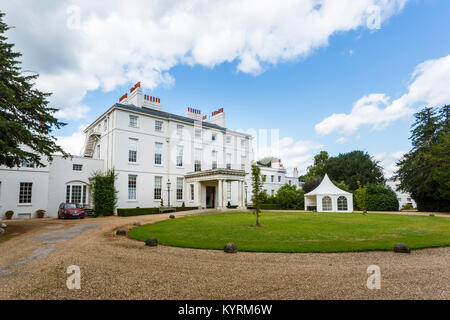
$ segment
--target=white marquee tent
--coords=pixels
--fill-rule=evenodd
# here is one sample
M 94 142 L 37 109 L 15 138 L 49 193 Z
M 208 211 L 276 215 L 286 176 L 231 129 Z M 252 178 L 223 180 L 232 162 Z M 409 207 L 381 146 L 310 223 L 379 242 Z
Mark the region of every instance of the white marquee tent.
M 319 186 L 310 192 L 304 195 L 305 197 L 305 210 L 311 210 L 312 206 L 316 208 L 317 212 L 353 212 L 353 197 L 351 193 L 342 190 L 335 186 L 329 178 L 326 173 Z

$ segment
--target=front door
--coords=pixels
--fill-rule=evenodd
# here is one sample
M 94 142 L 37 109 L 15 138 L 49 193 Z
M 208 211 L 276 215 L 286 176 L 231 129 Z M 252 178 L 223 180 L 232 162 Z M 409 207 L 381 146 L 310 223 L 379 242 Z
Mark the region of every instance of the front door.
M 215 208 L 215 187 L 206 186 L 206 207 L 209 208 Z

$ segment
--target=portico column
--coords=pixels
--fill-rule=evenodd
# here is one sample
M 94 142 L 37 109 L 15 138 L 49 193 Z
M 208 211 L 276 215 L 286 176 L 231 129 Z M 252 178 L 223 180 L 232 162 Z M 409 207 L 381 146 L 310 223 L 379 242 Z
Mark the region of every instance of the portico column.
M 201 182 L 197 182 L 197 199 L 198 207 L 201 208 L 202 208 L 202 193 Z
M 241 181 L 238 180 L 237 182 L 238 186 L 238 205 L 240 208 L 242 199 L 241 190 Z
M 241 201 L 241 207 L 244 208 L 245 206 L 245 196 L 244 185 L 244 181 L 240 181 L 240 185 Z
M 222 202 L 223 200 L 223 194 L 222 196 L 223 190 L 223 180 L 219 179 L 218 182 L 218 208 L 222 208 L 223 206 Z

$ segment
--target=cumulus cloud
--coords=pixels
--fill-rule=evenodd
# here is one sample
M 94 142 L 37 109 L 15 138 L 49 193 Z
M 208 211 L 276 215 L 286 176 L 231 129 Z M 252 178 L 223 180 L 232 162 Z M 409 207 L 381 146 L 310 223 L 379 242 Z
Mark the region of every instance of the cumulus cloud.
M 450 102 L 450 92 L 449 88 L 450 78 L 450 55 L 437 59 L 429 60 L 418 65 L 413 72 L 407 92 L 399 98 L 391 102 L 390 97 L 385 94 L 370 94 L 359 99 L 353 106 L 352 111 L 348 114 L 342 113 L 329 116 L 316 125 L 315 129 L 317 133 L 324 135 L 334 132 L 338 132 L 347 135 L 355 135 L 360 127 L 366 125 L 370 126 L 375 130 L 383 129 L 392 122 L 413 113 L 417 104 L 422 103 L 431 106 L 437 106 Z
M 347 142 L 348 140 L 349 139 L 345 137 L 341 137 L 337 139 L 336 142 L 336 143 L 341 144 L 343 144 Z
M 69 136 L 58 136 L 56 137 L 57 141 L 57 144 L 61 146 L 65 152 L 69 153 L 72 155 L 81 155 L 81 152 L 84 145 L 85 139 L 85 135 L 83 132 L 84 130 L 87 126 L 83 126 L 85 125 L 79 127 L 77 131 L 73 133 Z
M 151 89 L 161 85 L 172 85 L 175 80 L 169 73 L 172 67 L 180 64 L 205 66 L 211 68 L 224 62 L 237 62 L 237 70 L 244 73 L 259 74 L 272 65 L 282 62 L 305 57 L 319 47 L 326 46 L 331 35 L 363 27 L 370 27 L 374 17 L 380 23 L 402 10 L 407 0 L 308 0 L 286 1 L 253 0 L 183 1 L 158 1 L 120 0 L 102 1 L 80 0 L 50 1 L 21 0 L 3 2 L 7 24 L 17 27 L 9 30 L 9 36 L 23 54 L 24 67 L 40 73 L 38 86 L 55 94 L 51 98 L 52 105 L 61 109 L 59 116 L 68 119 L 83 118 L 89 111 L 89 107 L 81 102 L 88 91 L 99 89 L 109 91 L 130 82 L 142 81 L 145 86 Z
M 392 177 L 394 173 L 397 169 L 396 162 L 401 159 L 406 152 L 404 151 L 399 151 L 395 152 L 391 152 L 393 153 L 386 152 L 373 155 L 376 160 L 380 161 L 380 165 L 383 169 L 384 177 L 388 178 Z

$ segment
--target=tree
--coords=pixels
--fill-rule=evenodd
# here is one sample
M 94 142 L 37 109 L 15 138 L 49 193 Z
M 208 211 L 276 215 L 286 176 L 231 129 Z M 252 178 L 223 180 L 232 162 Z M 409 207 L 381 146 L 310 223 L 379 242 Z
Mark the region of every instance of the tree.
M 263 204 L 266 197 L 267 197 L 266 193 L 261 189 L 265 181 L 265 178 L 261 176 L 261 170 L 256 164 L 252 163 L 251 169 L 252 173 L 252 200 L 253 206 L 255 210 L 254 213 L 256 217 L 256 226 L 260 226 L 259 220 L 261 209 L 261 204 Z
M 303 184 L 302 188 L 305 194 L 313 190 L 321 183 L 322 179 L 322 177 L 318 178 L 314 178 L 307 181 Z
M 328 152 L 326 151 L 320 151 L 314 158 L 314 165 L 310 166 L 309 165 L 307 169 L 306 180 L 307 181 L 318 178 L 324 176 L 326 172 L 325 169 L 325 165 L 327 162 L 329 158 Z
M 279 204 L 281 209 L 293 209 L 300 210 L 304 209 L 304 191 L 296 188 L 295 185 L 284 184 L 278 191 L 276 197 L 276 202 Z
M 385 180 L 379 162 L 375 160 L 366 152 L 356 150 L 348 153 L 340 154 L 336 157 L 330 157 L 324 166 L 325 173 L 327 173 L 331 180 L 344 182 L 351 190 L 356 190 L 358 187 L 357 180 L 363 185 L 371 184 L 384 184 Z
M 56 138 L 50 135 L 53 129 L 58 129 L 66 124 L 59 121 L 52 115 L 58 110 L 47 107 L 50 94 L 41 92 L 35 88 L 34 82 L 38 78 L 37 74 L 24 76 L 20 66 L 21 61 L 16 60 L 22 55 L 12 50 L 14 45 L 6 42 L 7 38 L 5 34 L 9 28 L 3 21 L 4 13 L 0 12 L 0 137 L 0 165 L 11 167 L 18 166 L 25 161 L 37 167 L 45 166 L 41 161 L 41 155 L 47 156 L 51 161 L 51 155 L 58 152 L 68 156 L 60 146 L 56 145 Z M 31 148 L 34 152 L 23 150 L 23 145 Z
M 410 193 L 413 199 L 415 200 L 420 211 L 450 211 L 450 168 L 450 104 L 439 108 L 426 107 L 414 115 L 416 120 L 411 127 L 411 136 L 412 148 L 397 164 L 398 169 L 394 177 L 400 181 L 398 189 Z
M 115 181 L 117 177 L 113 169 L 108 170 L 104 173 L 100 171 L 95 172 L 91 178 L 92 191 L 93 197 L 94 210 L 93 211 L 95 216 L 109 216 L 114 214 L 115 207 L 117 200 L 117 192 L 118 192 L 115 188 Z
M 366 186 L 362 187 L 360 181 L 357 181 L 358 188 L 354 191 L 354 193 L 355 203 L 358 208 L 358 209 L 363 211 L 367 210 L 367 188 Z

